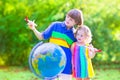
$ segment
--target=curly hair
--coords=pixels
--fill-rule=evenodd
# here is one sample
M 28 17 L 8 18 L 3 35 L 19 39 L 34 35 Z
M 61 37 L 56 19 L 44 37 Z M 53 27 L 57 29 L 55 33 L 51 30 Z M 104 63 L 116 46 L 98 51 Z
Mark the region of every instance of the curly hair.
M 89 44 L 92 40 L 92 35 L 91 31 L 89 27 L 85 25 L 80 25 L 82 26 L 77 27 L 75 34 L 75 38 L 76 36 L 76 35 L 80 29 L 81 30 L 85 32 L 84 33 L 86 37 L 86 43 L 88 43 Z

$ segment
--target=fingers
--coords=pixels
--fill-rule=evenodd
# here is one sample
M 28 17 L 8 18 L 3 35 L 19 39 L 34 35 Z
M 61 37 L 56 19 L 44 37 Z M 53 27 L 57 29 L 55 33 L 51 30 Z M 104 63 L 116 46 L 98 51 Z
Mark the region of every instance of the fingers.
M 33 22 L 35 21 L 33 21 L 28 20 L 28 25 L 36 26 L 38 25 Z
M 26 23 L 27 21 L 28 26 L 37 26 L 37 24 L 33 23 L 36 21 L 34 20 L 32 21 L 28 19 L 27 15 L 25 18 Z
M 93 46 L 94 45 L 90 44 L 89 47 L 93 48 Z
M 34 29 L 36 29 L 34 28 L 38 25 L 34 23 L 34 19 L 33 21 L 30 20 L 29 19 L 27 24 L 29 28 L 33 30 Z

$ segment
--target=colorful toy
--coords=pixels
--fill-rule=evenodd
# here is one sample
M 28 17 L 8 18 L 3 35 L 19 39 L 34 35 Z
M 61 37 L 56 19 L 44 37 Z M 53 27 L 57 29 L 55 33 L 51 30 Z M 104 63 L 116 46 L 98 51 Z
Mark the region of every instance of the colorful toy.
M 66 64 L 66 56 L 64 52 L 61 47 L 60 47 L 57 45 L 50 43 L 43 43 L 41 42 L 34 46 L 30 54 L 29 59 L 29 65 L 31 70 L 35 75 L 43 80 L 44 79 L 50 80 L 58 76 L 60 72 L 61 73 L 62 72 Z
M 28 20 L 29 20 L 27 16 L 26 15 L 25 20 L 28 24 Z

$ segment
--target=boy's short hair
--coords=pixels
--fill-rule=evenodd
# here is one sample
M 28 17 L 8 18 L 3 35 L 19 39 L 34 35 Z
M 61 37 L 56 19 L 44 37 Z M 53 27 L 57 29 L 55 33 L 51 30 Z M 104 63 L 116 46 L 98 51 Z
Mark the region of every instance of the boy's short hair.
M 78 9 L 74 9 L 70 10 L 67 14 L 69 16 L 74 19 L 77 25 L 82 25 L 83 23 L 83 18 L 82 11 Z

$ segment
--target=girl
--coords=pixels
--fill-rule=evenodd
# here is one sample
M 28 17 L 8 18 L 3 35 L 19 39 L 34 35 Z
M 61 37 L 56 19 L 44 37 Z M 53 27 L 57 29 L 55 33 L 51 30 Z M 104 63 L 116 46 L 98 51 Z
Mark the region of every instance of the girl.
M 90 30 L 87 26 L 83 25 L 81 25 L 76 31 L 75 36 L 77 40 L 77 42 L 74 42 L 71 47 L 72 55 L 72 59 L 73 73 L 73 77 L 77 78 L 75 79 L 78 80 L 90 80 L 90 77 L 91 79 L 94 75 L 94 73 L 92 65 L 91 58 L 93 58 L 95 55 L 95 51 L 96 49 L 92 47 L 94 46 L 90 45 L 90 43 L 92 39 L 92 35 Z

